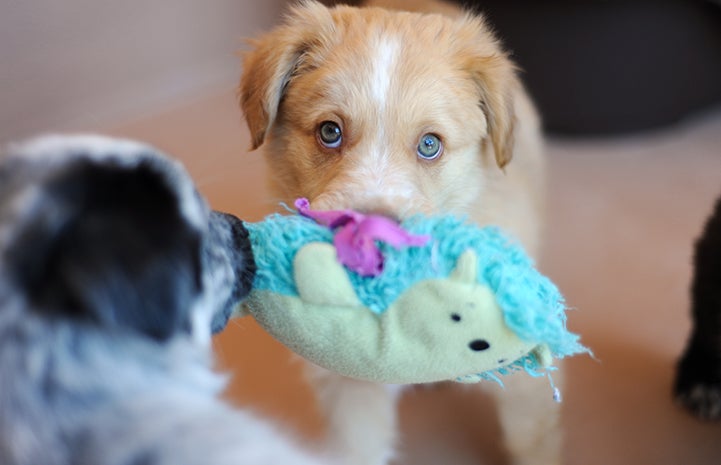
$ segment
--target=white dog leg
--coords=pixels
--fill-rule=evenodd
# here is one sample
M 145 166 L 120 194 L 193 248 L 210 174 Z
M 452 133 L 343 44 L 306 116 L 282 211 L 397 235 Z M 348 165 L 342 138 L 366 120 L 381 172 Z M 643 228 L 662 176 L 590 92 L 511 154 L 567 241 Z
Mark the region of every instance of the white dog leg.
M 505 388 L 495 388 L 490 390 L 496 401 L 500 423 L 504 436 L 504 444 L 513 465 L 558 465 L 562 463 L 562 431 L 560 423 L 560 403 L 554 401 L 553 392 L 546 377 L 533 378 L 522 372 L 502 378 Z M 557 370 L 553 375 L 554 383 L 560 387 L 562 383 L 562 374 Z
M 319 367 L 309 364 L 307 371 L 308 377 L 313 386 L 321 409 L 325 415 L 327 422 L 328 438 L 332 456 L 337 457 L 341 463 L 348 465 L 387 465 L 394 456 L 397 433 L 397 402 L 401 389 L 395 386 L 390 386 L 347 378 Z

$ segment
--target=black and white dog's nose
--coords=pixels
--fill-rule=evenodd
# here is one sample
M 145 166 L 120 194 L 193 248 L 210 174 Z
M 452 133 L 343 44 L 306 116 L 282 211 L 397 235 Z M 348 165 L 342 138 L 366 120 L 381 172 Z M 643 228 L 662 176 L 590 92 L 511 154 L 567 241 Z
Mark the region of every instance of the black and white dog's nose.
M 486 340 L 482 339 L 478 339 L 471 341 L 469 344 L 470 349 L 474 351 L 482 351 L 486 350 L 490 348 L 490 345 Z
M 234 309 L 250 292 L 255 275 L 256 268 L 248 232 L 241 220 L 230 214 L 213 211 L 210 216 L 209 225 L 209 233 L 203 247 L 203 259 L 206 271 L 206 275 L 210 280 L 210 291 L 222 297 L 221 303 L 213 315 L 211 325 L 212 331 L 216 333 L 224 329 Z

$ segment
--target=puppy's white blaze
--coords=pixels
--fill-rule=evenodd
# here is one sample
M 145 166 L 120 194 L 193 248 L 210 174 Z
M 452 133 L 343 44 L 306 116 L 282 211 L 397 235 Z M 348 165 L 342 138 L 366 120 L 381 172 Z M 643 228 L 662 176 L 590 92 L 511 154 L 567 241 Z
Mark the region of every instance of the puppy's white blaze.
M 393 67 L 396 61 L 400 45 L 398 41 L 389 37 L 383 37 L 380 41 L 377 50 L 377 54 L 374 58 L 373 62 L 372 81 L 372 90 L 374 99 L 378 105 L 383 105 L 386 101 L 390 90 Z

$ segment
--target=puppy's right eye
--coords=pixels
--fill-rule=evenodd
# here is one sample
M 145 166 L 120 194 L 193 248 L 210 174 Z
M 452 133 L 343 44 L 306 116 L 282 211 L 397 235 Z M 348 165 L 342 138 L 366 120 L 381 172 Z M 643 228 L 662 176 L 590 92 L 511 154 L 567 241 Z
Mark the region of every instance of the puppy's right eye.
M 336 148 L 340 146 L 342 142 L 342 132 L 340 127 L 337 123 L 330 121 L 325 121 L 319 125 L 317 137 L 322 145 L 328 148 Z
M 440 157 L 443 151 L 443 145 L 439 137 L 434 134 L 429 133 L 423 135 L 420 140 L 417 147 L 417 153 L 420 158 L 426 160 L 434 160 Z

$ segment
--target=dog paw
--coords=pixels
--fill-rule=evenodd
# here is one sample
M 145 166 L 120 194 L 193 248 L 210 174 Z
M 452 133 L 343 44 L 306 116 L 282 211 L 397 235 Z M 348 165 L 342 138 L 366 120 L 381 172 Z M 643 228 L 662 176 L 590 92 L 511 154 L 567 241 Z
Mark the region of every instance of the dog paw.
M 689 411 L 698 418 L 708 420 L 721 420 L 721 356 L 717 354 L 711 354 L 700 351 L 689 350 L 684 356 L 679 364 L 677 375 L 674 387 L 674 397 L 677 403 Z

